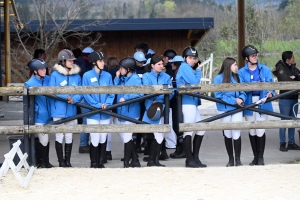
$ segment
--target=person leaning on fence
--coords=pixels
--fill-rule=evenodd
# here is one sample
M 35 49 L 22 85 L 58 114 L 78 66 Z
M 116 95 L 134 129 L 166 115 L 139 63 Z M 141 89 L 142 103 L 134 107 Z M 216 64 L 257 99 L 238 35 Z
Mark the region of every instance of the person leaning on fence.
M 273 74 L 277 77 L 278 81 L 278 82 L 285 81 L 300 81 L 300 72 L 298 68 L 296 66 L 294 55 L 292 51 L 286 51 L 282 53 L 282 60 L 279 60 L 276 65 L 275 69 L 273 70 Z M 295 93 L 290 95 L 279 99 L 279 106 L 280 112 L 281 114 L 293 117 L 297 117 L 297 113 L 296 115 L 294 114 L 298 112 L 298 93 Z M 289 150 L 300 150 L 300 148 L 295 142 L 295 128 L 288 128 L 288 144 L 286 148 L 286 135 L 285 137 L 286 128 L 280 128 L 279 130 L 280 146 L 279 150 L 285 152 Z M 280 94 L 282 94 L 286 92 L 288 92 L 288 90 L 280 90 Z M 282 120 L 284 120 L 283 117 Z
M 273 79 L 271 71 L 269 67 L 258 62 L 258 51 L 255 47 L 251 45 L 246 45 L 242 50 L 242 56 L 246 61 L 245 66 L 241 68 L 238 72 L 241 82 L 249 83 L 264 82 L 273 82 Z M 256 165 L 264 165 L 264 158 L 263 158 L 265 146 L 266 138 L 265 133 L 265 129 L 250 129 L 249 133 L 249 137 L 252 149 L 254 156 L 254 160 L 250 164 L 251 166 Z M 246 93 L 247 97 L 244 103 L 245 106 L 252 104 L 263 98 L 269 98 L 274 96 L 274 90 L 264 90 L 262 91 L 247 91 Z M 268 115 L 248 110 L 246 110 L 242 112 L 245 117 L 246 121 L 265 121 L 268 119 Z M 271 102 L 267 102 L 258 106 L 259 109 L 270 111 L 272 112 L 273 108 Z
M 142 78 L 143 85 L 158 85 L 167 84 L 173 86 L 171 81 L 170 76 L 163 72 L 163 62 L 161 58 L 155 55 L 151 58 L 150 64 L 152 68 L 151 72 L 145 73 Z M 148 123 L 153 124 L 164 124 L 164 118 L 162 115 L 164 108 L 164 94 L 157 96 L 150 99 L 145 99 L 145 107 L 146 109 L 142 120 Z M 165 166 L 159 163 L 159 155 L 162 144 L 165 134 L 163 133 L 154 133 L 154 139 L 151 144 L 149 156 L 147 166 L 151 167 L 152 166 L 164 167 Z M 169 98 L 171 99 L 173 96 L 173 91 Z
M 58 63 L 54 65 L 53 70 L 50 76 L 49 86 L 65 86 L 63 87 L 72 86 L 81 86 L 81 79 L 79 74 L 80 68 L 74 62 L 75 58 L 71 50 L 64 49 L 59 52 L 58 57 Z M 59 94 L 55 96 L 62 98 L 68 101 L 67 102 L 51 99 L 51 117 L 53 117 L 53 121 L 57 121 L 63 119 L 73 116 L 77 115 L 77 108 L 75 103 L 82 101 L 82 95 L 78 94 Z M 63 149 L 62 145 L 64 137 L 64 133 L 56 133 L 56 139 L 55 146 L 59 164 L 59 167 L 72 167 L 70 162 L 72 149 L 73 140 L 72 133 L 65 133 L 65 160 L 63 154 Z M 77 119 L 71 121 L 63 123 L 66 125 L 71 125 L 77 124 Z
M 229 161 L 226 167 L 234 166 L 233 146 L 234 146 L 235 158 L 235 166 L 241 166 L 242 164 L 240 159 L 241 151 L 241 133 L 240 135 L 241 130 L 223 130 L 224 140 L 226 149 L 229 157 Z M 240 83 L 239 75 L 237 74 L 238 70 L 237 61 L 233 58 L 227 57 L 223 62 L 220 70 L 218 74 L 213 81 L 214 84 L 231 83 Z M 232 91 L 230 92 L 214 92 L 215 98 L 219 99 L 225 102 L 234 105 L 236 104 L 243 108 L 243 103 L 246 98 L 246 93 L 242 91 Z M 234 122 L 243 121 L 243 112 L 238 112 L 238 113 L 231 115 L 225 117 L 221 119 L 221 122 Z M 220 103 L 216 103 L 217 109 L 220 114 L 236 109 L 236 107 Z M 231 143 L 233 139 L 233 144 Z
M 138 86 L 142 85 L 140 77 L 136 74 L 134 70 L 135 64 L 135 60 L 131 57 L 127 57 L 123 59 L 119 62 L 120 69 L 116 72 L 116 76 L 114 80 L 114 85 L 127 86 Z M 125 132 L 127 133 L 119 133 L 120 136 L 124 145 L 124 168 L 133 167 L 141 167 L 135 147 L 132 138 L 132 133 Z M 118 114 L 132 118 L 138 119 L 140 115 L 140 106 L 139 101 L 131 104 L 122 106 L 117 108 L 117 112 Z M 117 103 L 125 102 L 135 98 L 142 97 L 144 94 L 117 94 Z M 118 118 L 117 124 L 133 124 L 135 123 Z M 128 162 L 132 159 L 131 163 Z
M 50 77 L 46 74 L 46 70 L 47 66 L 44 60 L 38 58 L 30 61 L 28 65 L 33 75 L 28 81 L 24 83 L 25 87 L 28 88 L 37 86 L 41 87 L 42 86 L 48 86 Z M 47 124 L 51 120 L 49 99 L 47 97 L 40 95 L 35 95 L 35 125 L 42 125 Z M 39 141 L 36 145 L 38 164 L 38 168 L 50 168 L 54 167 L 49 163 L 49 134 L 38 134 Z
M 83 79 L 82 84 L 84 86 L 112 86 L 113 84 L 111 75 L 107 72 L 103 70 L 104 68 L 105 62 L 104 60 L 105 58 L 103 53 L 99 51 L 93 51 L 89 56 L 89 61 L 93 64 L 94 68 L 83 75 Z M 107 133 L 93 132 L 95 133 L 90 133 L 91 141 L 90 150 L 91 168 L 105 168 L 104 164 L 106 159 L 105 160 L 106 145 Z M 98 109 L 100 108 L 104 109 L 108 106 L 112 105 L 114 100 L 115 94 L 83 94 L 86 104 Z M 111 124 L 111 117 L 106 114 L 98 113 L 91 115 L 87 116 L 87 124 Z
M 193 47 L 186 47 L 183 52 L 183 57 L 185 61 L 181 63 L 181 64 L 176 75 L 176 82 L 178 89 L 181 85 L 190 84 L 199 84 L 201 79 L 201 73 L 200 69 L 193 69 L 194 64 L 196 63 L 198 58 L 198 54 L 197 50 Z M 193 131 L 188 132 L 184 132 L 183 137 L 183 144 L 185 152 L 187 157 L 186 162 L 186 167 L 198 168 L 201 167 L 206 167 L 206 165 L 201 163 L 199 157 L 199 153 L 201 145 L 205 131 L 196 131 L 193 142 L 193 151 L 191 151 L 191 143 L 192 139 Z M 182 101 L 183 123 L 194 123 L 201 120 L 201 116 L 197 106 L 200 105 L 200 98 L 194 97 L 187 95 L 182 95 Z

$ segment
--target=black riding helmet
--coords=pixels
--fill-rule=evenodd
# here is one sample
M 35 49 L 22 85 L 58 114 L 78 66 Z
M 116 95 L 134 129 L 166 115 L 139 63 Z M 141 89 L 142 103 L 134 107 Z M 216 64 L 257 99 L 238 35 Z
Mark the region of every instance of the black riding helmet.
M 257 49 L 252 45 L 248 45 L 243 48 L 241 54 L 242 52 L 242 56 L 245 60 L 245 58 L 253 54 L 255 54 L 259 53 Z
M 175 50 L 171 49 L 169 49 L 165 51 L 163 55 L 164 57 L 168 57 L 169 59 L 173 59 L 177 54 Z
M 130 57 L 126 57 L 124 58 L 119 62 L 119 66 L 126 68 L 134 69 L 136 64 L 136 62 L 134 58 Z
M 105 57 L 103 53 L 99 51 L 95 51 L 91 53 L 88 55 L 89 62 L 92 63 L 97 61 L 98 60 L 104 60 Z
M 33 72 L 35 70 L 46 68 L 47 68 L 47 64 L 46 63 L 43 59 L 38 58 L 36 59 L 31 60 L 28 64 L 28 66 L 31 72 Z
M 189 46 L 185 48 L 182 55 L 184 58 L 188 56 L 197 57 L 198 57 L 198 53 L 196 49 L 193 47 Z

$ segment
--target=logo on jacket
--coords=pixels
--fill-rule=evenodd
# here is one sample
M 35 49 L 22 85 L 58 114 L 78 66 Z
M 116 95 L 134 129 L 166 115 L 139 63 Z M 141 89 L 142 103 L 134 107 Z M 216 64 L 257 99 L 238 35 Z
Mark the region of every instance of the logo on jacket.
M 281 71 L 280 69 L 279 74 L 283 74 L 284 73 L 282 69 Z

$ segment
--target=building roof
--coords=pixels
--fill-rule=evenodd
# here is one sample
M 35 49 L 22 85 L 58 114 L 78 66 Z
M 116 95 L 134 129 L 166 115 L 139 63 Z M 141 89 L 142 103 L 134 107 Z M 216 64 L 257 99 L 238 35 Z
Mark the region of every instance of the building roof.
M 74 20 L 67 28 L 68 31 L 76 30 L 77 31 L 127 31 L 150 30 L 205 30 L 209 29 L 214 28 L 214 18 L 151 18 L 147 19 L 116 19 L 94 20 Z M 67 20 L 56 20 L 55 22 L 48 20 L 43 30 L 50 31 L 55 29 L 55 24 L 60 26 L 64 24 Z M 41 23 L 37 20 L 33 20 L 26 24 L 25 27 L 34 32 L 38 31 Z M 11 28 L 11 32 L 15 32 L 14 28 Z M 3 24 L 1 24 L 3 32 Z M 26 32 L 26 28 L 22 30 Z

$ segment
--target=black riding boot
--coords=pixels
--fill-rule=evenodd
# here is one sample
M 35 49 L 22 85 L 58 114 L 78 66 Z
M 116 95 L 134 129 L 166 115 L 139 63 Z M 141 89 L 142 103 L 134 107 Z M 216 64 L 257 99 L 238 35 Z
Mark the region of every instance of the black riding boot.
M 184 137 L 184 150 L 187 156 L 187 158 L 185 162 L 187 168 L 188 167 L 194 168 L 198 168 L 200 167 L 194 159 L 193 156 L 191 149 L 191 141 L 192 137 L 189 135 L 188 135 Z
M 105 164 L 108 162 L 106 157 L 106 153 L 107 141 L 107 137 L 106 140 L 104 144 L 105 146 L 105 150 L 104 163 Z
M 236 166 L 242 166 L 241 159 L 240 161 L 241 149 L 241 135 L 237 140 L 233 140 L 235 153 L 235 158 Z
M 129 168 L 130 166 L 129 162 L 131 158 L 132 152 L 133 141 L 131 139 L 130 141 L 124 144 L 124 168 Z
M 145 142 L 146 143 L 145 146 L 144 151 L 144 155 L 149 155 L 150 153 L 150 151 L 153 140 L 155 140 L 153 134 L 152 134 L 148 133 L 150 134 L 145 134 L 145 138 L 144 136 Z
M 208 167 L 204 164 L 202 164 L 199 158 L 199 153 L 203 137 L 204 136 L 199 135 L 195 135 L 194 137 L 193 144 L 193 157 L 195 161 L 196 161 L 200 168 L 201 167 Z
M 159 144 L 158 146 L 158 150 L 156 154 L 154 162 L 155 162 L 156 166 L 161 167 L 165 167 L 165 165 L 160 164 L 159 161 L 160 159 L 159 158 L 162 146 L 162 144 Z
M 159 156 L 159 160 L 164 160 L 169 159 L 169 157 L 166 151 L 165 139 L 162 141 L 160 155 Z
M 138 157 L 139 157 L 136 151 L 136 148 L 133 142 L 132 143 L 132 160 L 130 164 L 130 167 L 141 167 Z
M 94 147 L 92 143 L 91 143 L 89 147 L 90 149 L 90 157 L 91 163 L 90 168 L 98 168 L 99 164 L 99 157 L 97 156 L 98 152 L 98 146 L 96 147 Z
M 65 162 L 67 166 L 68 167 L 72 167 L 71 163 L 70 162 L 72 150 L 72 143 L 69 144 L 65 143 Z
M 151 167 L 152 166 L 157 166 L 155 162 L 156 157 L 157 153 L 159 150 L 159 145 L 155 139 L 154 139 L 151 145 L 149 156 L 147 166 Z
M 224 134 L 224 140 L 226 149 L 229 157 L 229 161 L 226 166 L 227 167 L 229 167 L 234 166 L 234 162 L 233 149 L 232 138 L 227 138 Z
M 65 161 L 63 157 L 63 149 L 62 144 L 57 141 L 55 141 L 55 147 L 58 159 L 59 165 L 59 167 L 67 167 L 67 164 L 66 166 Z
M 38 151 L 37 153 L 38 157 L 38 168 L 47 168 L 46 165 L 46 158 L 47 146 L 43 146 L 40 142 L 38 142 L 35 144 L 39 146 L 37 147 Z
M 49 161 L 49 149 L 50 143 L 49 141 L 46 147 L 48 147 L 46 149 L 46 153 L 45 162 L 46 168 L 52 168 L 53 166 Z
M 264 165 L 264 158 L 263 158 L 265 146 L 266 139 L 265 132 L 262 137 L 258 137 L 257 135 L 257 156 L 258 158 L 257 165 Z
M 249 134 L 250 143 L 251 145 L 254 157 L 253 161 L 248 165 L 252 166 L 257 165 L 258 158 L 257 155 L 257 138 L 256 134 L 255 136 L 252 136 Z
M 105 168 L 104 163 L 105 165 L 105 157 L 106 145 L 104 142 L 103 144 L 99 143 L 98 147 L 99 146 L 98 150 L 99 150 L 98 156 L 99 154 L 99 166 L 97 167 L 101 168 Z

